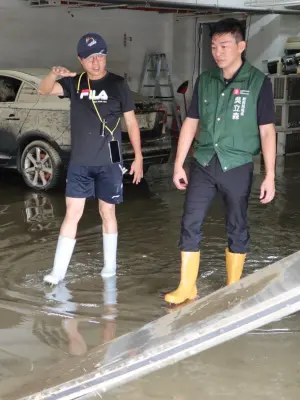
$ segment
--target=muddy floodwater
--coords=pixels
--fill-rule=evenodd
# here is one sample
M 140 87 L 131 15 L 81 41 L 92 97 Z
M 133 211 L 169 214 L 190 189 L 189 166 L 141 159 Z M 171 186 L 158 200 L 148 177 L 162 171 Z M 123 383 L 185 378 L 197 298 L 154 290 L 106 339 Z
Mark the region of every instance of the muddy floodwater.
M 159 293 L 175 288 L 178 284 L 180 254 L 177 247 L 184 194 L 174 188 L 172 181 L 172 166 L 151 168 L 145 181 L 138 188 L 129 182 L 125 184 L 124 203 L 117 208 L 119 227 L 118 275 L 116 280 L 104 282 L 99 274 L 102 266 L 102 249 L 101 226 L 95 201 L 88 202 L 78 230 L 78 239 L 65 282 L 52 290 L 43 284 L 42 277 L 51 270 L 59 229 L 65 212 L 64 187 L 48 193 L 38 193 L 28 189 L 15 171 L 0 171 L 0 399 L 9 399 L 15 385 L 22 378 L 64 359 L 79 357 L 108 341 L 141 326 L 169 312 Z M 103 397 L 108 400 L 168 400 L 223 400 L 298 400 L 300 395 L 300 315 L 297 313 L 250 333 L 111 391 Z M 262 179 L 260 159 L 256 160 L 254 185 L 250 199 L 249 216 L 252 247 L 244 269 L 245 275 L 254 272 L 300 249 L 300 156 L 278 158 L 277 175 L 277 194 L 274 202 L 266 206 L 259 204 L 259 190 Z M 205 222 L 198 284 L 200 296 L 204 296 L 224 286 L 226 279 L 224 257 L 226 242 L 223 212 L 220 200 L 216 197 Z M 107 304 L 107 300 L 117 297 L 116 307 Z

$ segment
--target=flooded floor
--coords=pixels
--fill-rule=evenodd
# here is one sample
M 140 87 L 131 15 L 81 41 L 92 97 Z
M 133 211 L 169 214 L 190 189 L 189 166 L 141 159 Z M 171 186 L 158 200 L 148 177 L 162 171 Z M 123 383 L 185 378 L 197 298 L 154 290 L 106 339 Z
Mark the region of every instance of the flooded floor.
M 47 193 L 36 193 L 25 186 L 19 176 L 13 171 L 0 171 L 0 390 L 0 399 L 9 399 L 11 387 L 23 377 L 66 358 L 80 356 L 114 338 L 138 328 L 168 312 L 160 294 L 178 285 L 180 254 L 177 247 L 184 194 L 173 187 L 172 180 L 172 165 L 150 169 L 146 181 L 137 187 L 129 183 L 125 184 L 124 203 L 117 208 L 119 225 L 118 278 L 105 284 L 99 274 L 102 266 L 102 244 L 100 220 L 97 215 L 97 204 L 93 201 L 88 202 L 78 230 L 78 240 L 65 282 L 54 289 L 46 288 L 41 279 L 51 269 L 59 230 L 65 211 L 63 188 Z M 300 314 L 291 316 L 114 390 L 103 397 L 108 400 L 160 399 L 187 400 L 201 399 L 260 400 L 298 400 L 300 389 L 300 359 L 299 354 Z M 262 178 L 260 160 L 255 165 L 256 174 L 249 207 L 249 221 L 251 229 L 252 247 L 245 266 L 245 274 L 251 273 L 298 250 L 300 246 L 300 180 L 299 155 L 278 160 L 276 200 L 268 206 L 259 204 L 259 189 Z M 225 286 L 224 252 L 226 241 L 221 204 L 217 198 L 210 209 L 205 225 L 198 284 L 201 297 Z M 118 301 L 115 308 L 106 303 L 116 296 Z

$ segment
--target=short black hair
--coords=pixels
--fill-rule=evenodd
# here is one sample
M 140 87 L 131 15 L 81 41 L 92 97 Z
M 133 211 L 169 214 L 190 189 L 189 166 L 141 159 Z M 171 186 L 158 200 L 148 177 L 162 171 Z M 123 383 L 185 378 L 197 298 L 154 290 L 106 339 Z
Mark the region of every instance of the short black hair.
M 231 33 L 235 38 L 237 42 L 244 41 L 245 39 L 245 30 L 243 24 L 238 20 L 234 18 L 228 18 L 221 20 L 214 24 L 212 24 L 210 31 L 210 35 L 211 39 L 214 35 L 226 34 Z

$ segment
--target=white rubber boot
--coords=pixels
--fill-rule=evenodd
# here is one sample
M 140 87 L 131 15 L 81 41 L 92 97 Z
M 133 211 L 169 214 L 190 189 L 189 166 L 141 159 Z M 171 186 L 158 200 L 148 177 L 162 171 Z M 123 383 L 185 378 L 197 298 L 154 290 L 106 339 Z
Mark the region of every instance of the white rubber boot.
M 117 302 L 117 291 L 116 282 L 117 278 L 115 274 L 114 276 L 105 278 L 103 278 L 104 286 L 103 296 L 104 302 L 104 311 L 102 317 L 103 319 L 110 320 L 115 320 L 117 316 L 117 312 L 116 308 Z
M 117 291 L 116 282 L 117 278 L 116 275 L 108 278 L 103 278 L 104 286 L 104 290 L 103 295 L 104 305 L 116 305 L 117 303 Z
M 55 255 L 54 263 L 53 267 L 52 272 L 44 277 L 44 282 L 51 284 L 56 285 L 65 278 L 66 273 L 72 256 L 76 241 L 77 240 L 66 237 L 59 236 Z
M 118 233 L 110 234 L 103 233 L 103 245 L 104 263 L 104 267 L 101 272 L 101 276 L 104 278 L 110 277 L 116 275 L 117 261 L 117 251 L 118 237 Z
M 52 290 L 45 293 L 45 297 L 49 300 L 52 300 L 58 303 L 50 308 L 60 313 L 75 313 L 76 311 L 76 303 L 72 302 L 72 296 L 70 292 L 66 286 L 65 282 L 61 282 L 61 283 L 55 286 Z

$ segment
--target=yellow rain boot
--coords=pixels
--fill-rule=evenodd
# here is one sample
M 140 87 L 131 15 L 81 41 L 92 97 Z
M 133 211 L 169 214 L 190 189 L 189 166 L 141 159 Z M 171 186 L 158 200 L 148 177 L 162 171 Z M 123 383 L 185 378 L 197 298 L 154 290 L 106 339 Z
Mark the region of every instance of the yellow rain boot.
M 243 271 L 244 261 L 245 263 L 246 254 L 235 253 L 231 253 L 227 247 L 226 249 L 226 259 L 227 281 L 227 285 L 233 284 L 234 283 L 240 280 Z
M 174 304 L 178 304 L 182 303 L 187 300 L 192 300 L 197 297 L 197 291 L 196 282 L 198 275 L 200 260 L 200 251 L 196 252 L 181 252 L 181 278 L 179 286 L 176 290 L 165 295 L 165 300 L 170 303 Z

